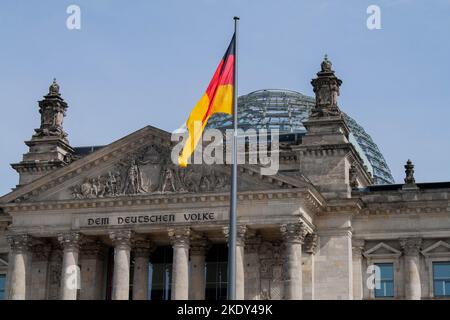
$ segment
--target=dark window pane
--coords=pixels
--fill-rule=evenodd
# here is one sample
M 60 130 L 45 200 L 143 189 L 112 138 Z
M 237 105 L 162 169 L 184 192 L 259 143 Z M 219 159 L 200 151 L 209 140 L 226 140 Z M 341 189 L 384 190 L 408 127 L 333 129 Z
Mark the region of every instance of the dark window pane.
M 6 276 L 4 275 L 0 275 L 0 300 L 4 300 L 5 298 L 5 290 Z
M 450 296 L 450 262 L 433 262 L 433 272 L 434 296 Z
M 380 264 L 375 264 L 380 270 L 380 288 L 376 289 L 375 290 L 375 297 L 394 297 L 394 271 L 393 264 L 391 263 L 378 263 Z

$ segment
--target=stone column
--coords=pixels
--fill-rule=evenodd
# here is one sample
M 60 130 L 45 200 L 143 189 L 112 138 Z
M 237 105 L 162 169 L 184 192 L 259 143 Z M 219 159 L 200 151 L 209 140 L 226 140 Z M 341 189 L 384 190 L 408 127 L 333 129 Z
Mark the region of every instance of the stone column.
M 78 289 L 80 288 L 80 284 L 79 255 L 80 242 L 81 238 L 81 234 L 77 232 L 70 232 L 66 233 L 58 234 L 58 239 L 63 249 L 63 258 L 61 276 L 61 290 L 60 294 L 61 300 L 76 300 L 77 298 Z
M 405 299 L 412 300 L 421 300 L 421 287 L 419 263 L 420 259 L 419 255 L 422 242 L 422 239 L 418 238 L 411 238 L 409 239 L 401 239 L 400 244 L 403 250 L 404 256 L 404 263 L 405 285 Z
M 101 241 L 97 239 L 86 239 L 81 246 L 80 261 L 81 259 L 81 279 L 80 300 L 100 300 L 104 298 L 103 294 L 104 280 L 104 271 L 105 247 Z
M 245 299 L 245 275 L 244 255 L 247 226 L 245 225 L 238 225 L 236 231 L 236 300 L 241 300 Z M 223 231 L 225 235 L 227 243 L 228 243 L 229 228 L 224 226 Z
M 302 292 L 303 296 L 301 297 L 305 300 L 314 300 L 315 287 L 314 284 L 315 268 L 314 263 L 317 246 L 318 236 L 315 234 L 309 234 L 305 237 L 304 250 L 305 254 L 302 258 L 303 263 L 302 274 L 303 272 L 302 283 L 303 288 Z
M 27 281 L 29 270 L 29 251 L 31 238 L 27 235 L 22 234 L 18 235 L 12 235 L 7 238 L 11 248 L 9 266 L 9 273 L 10 273 L 8 285 L 8 293 L 7 298 L 10 300 L 25 300 L 26 298 Z
M 37 240 L 33 242 L 32 248 L 31 281 L 31 300 L 43 300 L 47 299 L 47 293 L 48 287 L 47 283 L 49 264 L 49 259 L 51 251 L 51 244 L 43 241 Z
M 302 245 L 307 232 L 305 226 L 300 222 L 297 223 L 283 224 L 280 229 L 285 245 L 285 261 L 284 294 L 284 298 L 290 300 L 298 300 L 302 299 Z
M 191 265 L 191 271 L 189 289 L 189 300 L 205 300 L 206 279 L 206 275 L 205 254 L 209 248 L 209 244 L 207 240 L 203 238 L 196 238 L 191 241 L 190 253 Z
M 172 279 L 171 300 L 187 300 L 189 297 L 189 256 L 190 234 L 190 227 L 182 227 L 180 228 L 175 228 L 169 229 L 169 237 L 172 243 L 173 248 L 172 275 Z
M 135 239 L 133 249 L 134 259 L 133 288 L 133 300 L 148 300 L 149 268 L 149 259 L 151 251 L 154 249 L 149 240 L 144 237 L 140 237 Z
M 132 231 L 128 230 L 117 230 L 110 232 L 110 237 L 113 243 L 114 247 L 114 270 L 113 277 L 112 300 L 129 300 L 130 268 L 130 256 Z
M 364 285 L 365 285 L 363 276 L 365 272 L 363 269 L 363 258 L 362 253 L 364 249 L 365 241 L 361 239 L 352 239 L 352 254 L 353 276 L 353 300 L 362 300 L 364 295 Z

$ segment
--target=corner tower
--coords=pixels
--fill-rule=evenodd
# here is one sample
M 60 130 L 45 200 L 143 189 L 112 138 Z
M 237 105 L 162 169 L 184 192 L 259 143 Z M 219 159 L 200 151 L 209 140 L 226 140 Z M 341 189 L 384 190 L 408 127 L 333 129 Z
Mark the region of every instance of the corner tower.
M 373 184 L 372 178 L 364 166 L 364 162 L 353 145 L 349 140 L 350 131 L 338 106 L 338 98 L 342 81 L 336 77 L 331 62 L 326 55 L 321 65 L 321 70 L 317 73 L 317 77 L 311 81 L 315 95 L 315 104 L 312 109 L 308 120 L 303 122 L 307 132 L 302 140 L 302 144 L 295 148 L 300 154 L 300 169 L 320 190 L 326 198 L 351 198 L 351 189 Z
M 55 169 L 64 166 L 72 161 L 73 150 L 70 146 L 65 132 L 63 128 L 63 122 L 68 106 L 59 92 L 60 88 L 55 79 L 50 86 L 48 94 L 44 96 L 43 100 L 39 101 L 39 112 L 41 115 L 41 123 L 39 128 L 35 129 L 35 133 L 29 141 L 24 142 L 29 147 L 29 151 L 23 155 L 23 159 L 20 163 L 12 164 L 12 166 L 19 174 L 19 186 L 27 184 Z

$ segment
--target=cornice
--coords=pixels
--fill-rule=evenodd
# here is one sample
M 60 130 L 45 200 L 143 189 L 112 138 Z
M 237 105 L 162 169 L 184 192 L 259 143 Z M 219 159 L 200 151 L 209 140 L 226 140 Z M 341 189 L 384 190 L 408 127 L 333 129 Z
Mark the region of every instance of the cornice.
M 177 205 L 192 204 L 209 204 L 212 202 L 221 203 L 228 206 L 229 198 L 229 192 L 223 193 L 211 193 L 195 194 L 185 193 L 142 195 L 128 196 L 121 196 L 109 198 L 102 198 L 75 200 L 68 200 L 12 203 L 2 205 L 4 211 L 8 213 L 48 211 L 59 211 L 67 209 L 87 210 L 101 208 L 124 208 L 144 206 L 157 206 L 171 204 Z M 319 212 L 324 203 L 323 199 L 308 188 L 299 188 L 272 190 L 238 192 L 238 201 L 258 201 L 271 200 L 300 199 L 308 208 L 314 212 Z

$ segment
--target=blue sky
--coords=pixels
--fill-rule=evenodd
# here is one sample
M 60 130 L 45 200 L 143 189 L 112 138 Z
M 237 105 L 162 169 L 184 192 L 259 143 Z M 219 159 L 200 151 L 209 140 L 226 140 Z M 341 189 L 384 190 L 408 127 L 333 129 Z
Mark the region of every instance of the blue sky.
M 328 53 L 338 75 L 342 80 L 340 107 L 364 126 L 384 154 L 397 182 L 403 181 L 405 161 L 410 157 L 416 165 L 416 181 L 450 181 L 450 39 L 450 0 L 351 0 L 342 1 L 308 0 L 230 0 L 178 0 L 127 1 L 121 0 L 43 0 L 39 1 L 2 0 L 0 4 L 0 102 L 2 124 L 0 128 L 0 195 L 8 192 L 18 181 L 18 177 L 8 164 L 20 161 L 27 148 L 22 141 L 29 139 L 40 122 L 37 103 L 47 91 L 52 78 L 56 76 L 69 109 L 64 125 L 73 146 L 98 145 L 107 144 L 146 125 L 172 130 L 180 126 L 204 91 L 232 35 L 233 15 L 240 15 L 239 93 L 243 94 L 263 88 L 285 88 L 312 95 L 310 81 L 318 70 L 324 53 Z M 381 30 L 368 30 L 366 26 L 367 8 L 371 3 L 381 7 Z M 67 8 L 71 3 L 81 7 L 81 30 L 66 29 Z

